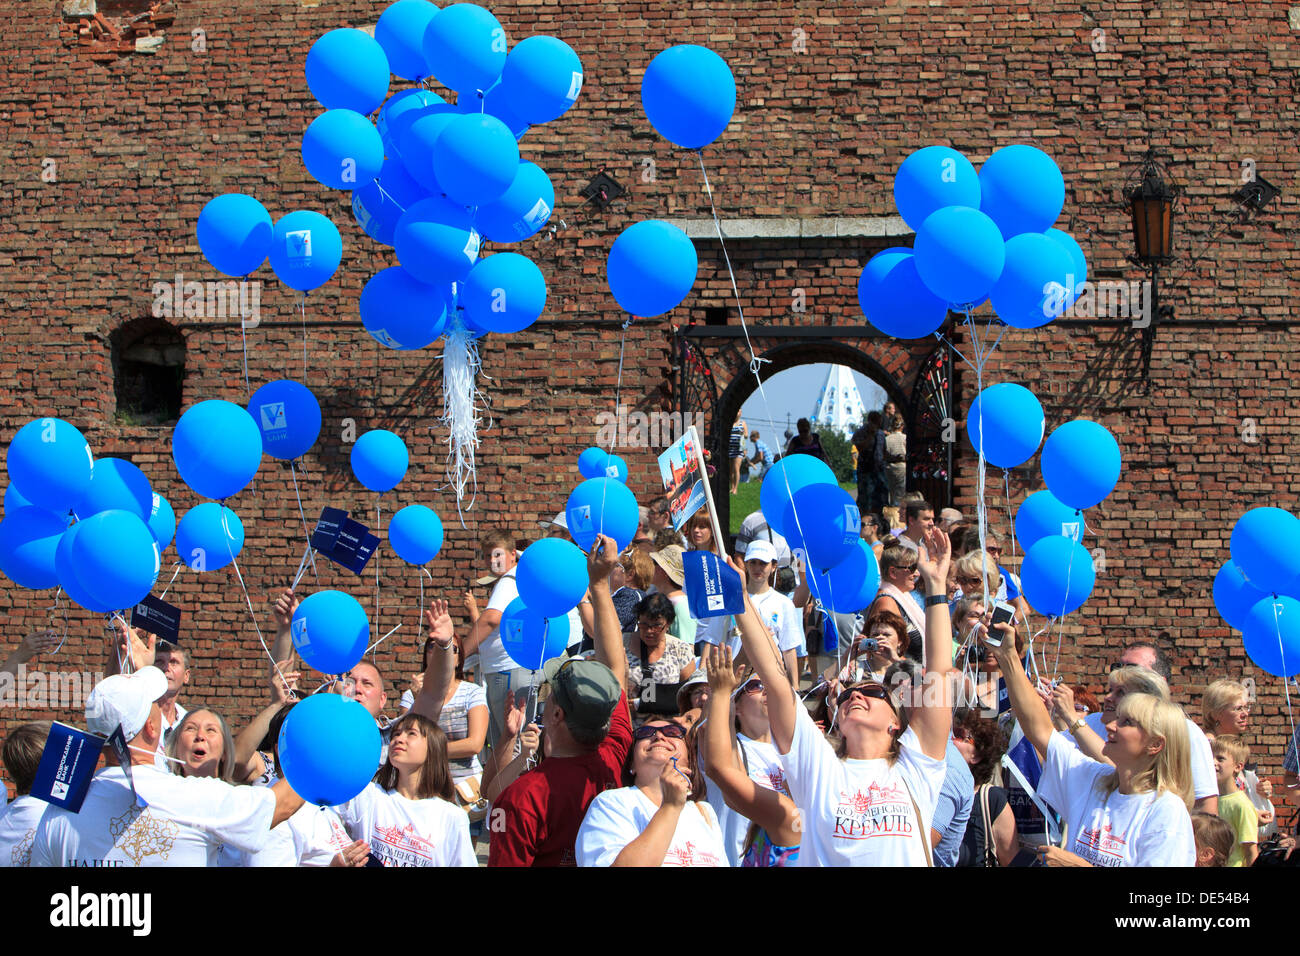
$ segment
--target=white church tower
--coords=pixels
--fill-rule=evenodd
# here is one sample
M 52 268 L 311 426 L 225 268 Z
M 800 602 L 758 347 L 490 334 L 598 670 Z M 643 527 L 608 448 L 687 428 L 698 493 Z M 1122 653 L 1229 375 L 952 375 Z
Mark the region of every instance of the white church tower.
M 849 438 L 854 429 L 861 421 L 866 411 L 862 398 L 850 369 L 842 365 L 832 365 L 829 370 L 826 380 L 811 417 L 814 429 L 832 429 Z

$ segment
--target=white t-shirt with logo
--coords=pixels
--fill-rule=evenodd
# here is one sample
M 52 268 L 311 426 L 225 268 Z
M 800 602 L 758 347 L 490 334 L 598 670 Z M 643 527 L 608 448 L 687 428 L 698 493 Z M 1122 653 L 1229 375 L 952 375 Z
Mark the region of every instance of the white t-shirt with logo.
M 95 776 L 79 814 L 50 806 L 37 828 L 30 861 L 33 866 L 115 866 L 140 867 L 216 866 L 222 844 L 253 854 L 265 847 L 276 807 L 276 795 L 267 788 L 234 786 L 214 778 L 183 777 L 159 771 L 153 765 L 134 765 L 131 771 L 140 802 L 136 803 L 122 767 L 108 767 Z
M 900 757 L 891 765 L 887 759 L 839 759 L 804 707 L 796 706 L 796 724 L 790 751 L 781 756 L 788 788 L 795 803 L 802 811 L 804 831 L 797 866 L 926 866 L 931 853 L 929 836 L 934 813 L 947 768 L 946 760 L 928 757 L 922 750 L 919 739 L 911 727 L 902 734 Z
M 411 800 L 393 791 L 386 791 L 372 781 L 355 799 L 334 808 L 353 838 L 364 840 L 369 844 L 371 855 L 388 867 L 477 867 L 477 862 L 469 836 L 469 820 L 464 810 L 437 797 Z
M 727 806 L 721 790 L 712 780 L 706 776 L 706 792 L 708 803 L 713 809 L 723 833 L 728 860 L 731 866 L 739 866 L 751 821 L 740 813 Z M 738 733 L 737 738 L 742 749 L 749 778 L 761 786 L 780 791 L 784 784 L 784 768 L 774 745 L 754 740 Z
M 593 800 L 579 830 L 576 843 L 577 862 L 580 867 L 608 867 L 628 845 L 642 834 L 659 808 L 634 786 L 602 792 Z M 668 867 L 724 867 L 729 865 L 722 831 L 712 807 L 706 802 L 688 800 L 680 813 L 675 831 L 662 865 Z
M 478 650 L 484 674 L 490 674 L 510 671 L 516 669 L 518 665 L 508 656 L 500 637 L 499 624 L 481 644 Z M 509 605 L 518 595 L 514 568 L 495 583 L 486 610 L 494 610 L 502 614 Z
M 1096 866 L 1195 866 L 1195 843 L 1190 814 L 1181 797 L 1169 791 L 1122 794 L 1117 791 L 1106 794 L 1099 783 L 1114 772 L 1114 767 L 1092 760 L 1071 745 L 1059 731 L 1051 734 L 1038 794 L 1060 812 L 1070 835 L 1068 850 Z
M 776 590 L 770 589 L 760 595 L 750 595 L 750 600 L 764 625 L 771 629 L 781 654 L 790 649 L 804 649 L 805 643 L 802 622 L 802 610 L 795 607 L 791 600 Z M 738 635 L 731 638 L 729 642 L 733 655 L 738 654 L 742 646 L 742 641 Z
M 1191 719 L 1187 719 L 1187 725 L 1194 797 L 1198 800 L 1209 797 L 1217 797 L 1219 793 L 1212 749 L 1208 739 L 1202 729 Z M 1085 718 L 1085 722 L 1104 742 L 1108 735 L 1103 722 L 1103 715 L 1098 712 L 1088 714 Z M 1071 736 L 1067 735 L 1067 741 L 1078 745 Z
M 292 842 L 297 865 L 318 867 L 329 866 L 334 856 L 353 842 L 333 809 L 312 804 L 305 804 L 277 829 L 287 828 Z
M 0 812 L 0 867 L 28 867 L 36 827 L 45 811 L 52 805 L 29 794 L 17 798 Z

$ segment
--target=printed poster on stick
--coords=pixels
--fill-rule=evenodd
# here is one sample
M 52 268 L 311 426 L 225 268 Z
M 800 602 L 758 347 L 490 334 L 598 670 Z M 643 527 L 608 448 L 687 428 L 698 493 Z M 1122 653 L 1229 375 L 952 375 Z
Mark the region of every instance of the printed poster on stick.
M 658 458 L 660 472 L 665 494 L 668 500 L 673 528 L 679 532 L 686 523 L 711 497 L 699 441 L 695 428 L 691 426 L 683 435 Z

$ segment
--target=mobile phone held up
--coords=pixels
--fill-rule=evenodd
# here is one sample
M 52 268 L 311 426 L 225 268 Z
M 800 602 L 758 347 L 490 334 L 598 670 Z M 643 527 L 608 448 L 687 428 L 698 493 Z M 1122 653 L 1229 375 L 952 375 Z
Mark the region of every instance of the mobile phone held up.
M 993 646 L 1001 647 L 1002 643 L 1002 636 L 1000 631 L 994 630 L 997 624 L 1013 624 L 1016 608 L 1007 602 L 997 601 L 994 606 L 990 627 L 985 636 L 985 642 Z

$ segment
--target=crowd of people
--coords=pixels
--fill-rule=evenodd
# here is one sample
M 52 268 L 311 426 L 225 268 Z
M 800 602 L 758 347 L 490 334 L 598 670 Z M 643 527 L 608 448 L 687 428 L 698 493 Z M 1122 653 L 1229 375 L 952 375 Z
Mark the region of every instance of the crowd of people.
M 1158 641 L 1130 639 L 1098 694 L 1048 678 L 1046 660 L 1029 639 L 1028 609 L 995 533 L 981 536 L 961 515 L 903 496 L 898 521 L 864 512 L 863 536 L 880 559 L 880 590 L 857 614 L 826 614 L 811 597 L 797 556 L 759 513 L 747 516 L 727 552 L 705 510 L 675 531 L 663 508 L 644 509 L 635 540 L 623 553 L 603 535 L 589 551 L 587 593 L 571 614 L 570 647 L 537 673 L 514 665 L 500 637 L 501 614 L 516 595 L 517 540 L 502 528 L 480 539 L 487 603 L 466 592 L 460 622 L 441 599 L 424 612 L 428 635 L 413 673 L 402 678 L 365 659 L 345 675 L 306 675 L 295 661 L 289 624 L 301 595 L 287 588 L 269 603 L 276 630 L 265 704 L 245 726 L 233 727 L 196 684 L 186 651 L 119 623 L 106 642 L 106 676 L 86 698 L 84 729 L 104 737 L 120 727 L 131 757 L 124 768 L 108 748 L 79 813 L 58 808 L 30 795 L 50 724 L 13 725 L 3 743 L 3 765 L 17 796 L 0 817 L 0 866 L 478 866 L 804 866 L 1245 866 L 1293 860 L 1298 742 L 1292 739 L 1282 770 L 1253 763 L 1249 688 L 1225 675 L 1185 711 L 1170 695 L 1170 657 Z M 370 713 L 383 741 L 374 779 L 352 799 L 335 807 L 304 804 L 280 766 L 279 730 L 300 697 L 312 692 L 344 694 Z M 696 620 L 685 597 L 684 551 L 721 553 L 744 584 L 743 612 Z M 6 671 L 57 649 L 49 634 L 33 634 L 3 662 Z M 559 515 L 542 525 L 545 536 L 568 534 Z M 1011 621 L 991 621 L 997 604 L 1012 609 Z

